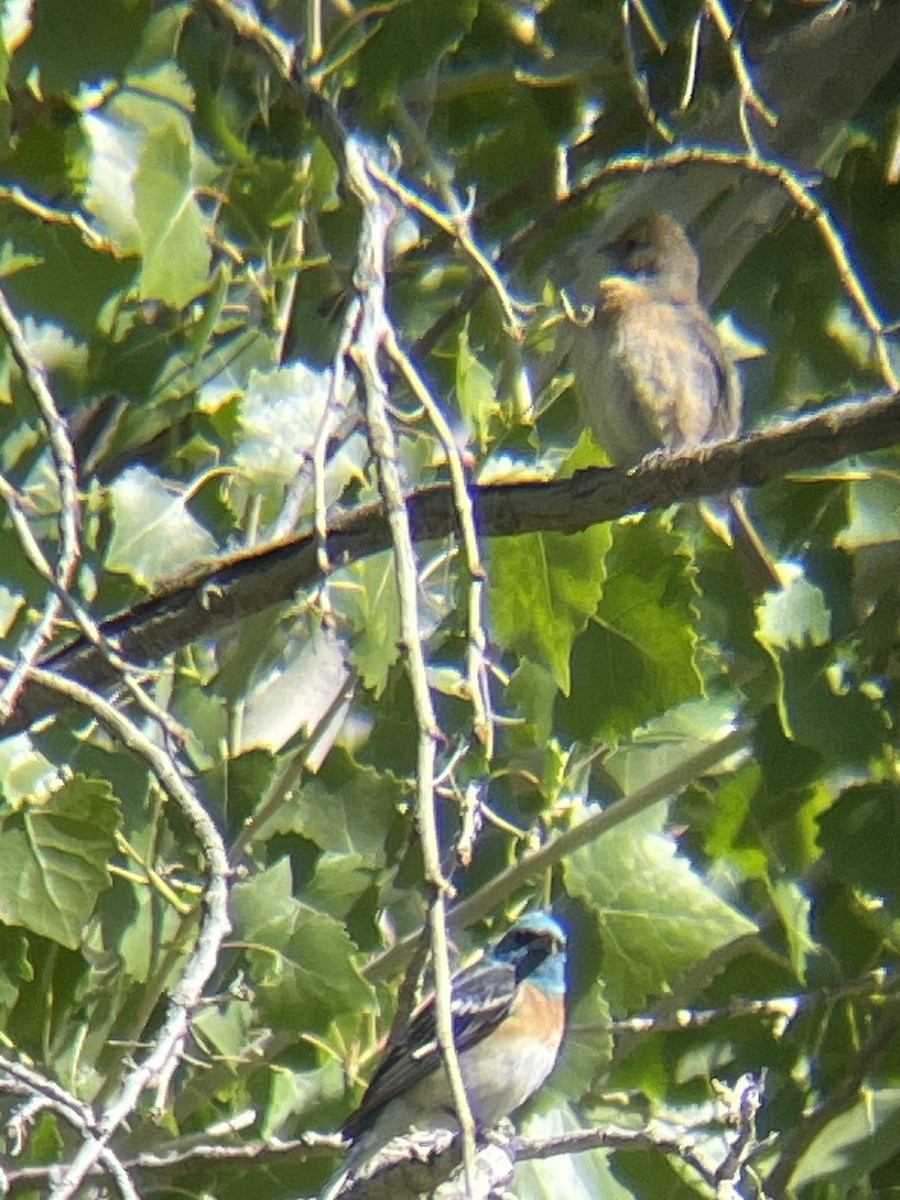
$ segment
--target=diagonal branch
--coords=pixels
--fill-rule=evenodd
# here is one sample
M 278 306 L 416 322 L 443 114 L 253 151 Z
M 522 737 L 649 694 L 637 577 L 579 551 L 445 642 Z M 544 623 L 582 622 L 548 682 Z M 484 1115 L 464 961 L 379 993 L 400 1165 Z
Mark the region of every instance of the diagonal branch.
M 533 851 L 528 852 L 454 907 L 450 914 L 450 928 L 454 933 L 482 919 L 530 881 L 551 870 L 579 848 L 588 844 L 669 796 L 675 795 L 732 755 L 743 751 L 749 739 L 749 727 L 739 727 L 729 732 L 622 799 L 593 813 Z M 412 933 L 398 941 L 367 965 L 363 972 L 370 982 L 380 982 L 390 978 L 400 970 L 413 951 L 419 935 Z
M 823 1098 L 817 1107 L 800 1120 L 789 1134 L 781 1139 L 779 1156 L 767 1180 L 767 1191 L 775 1197 L 784 1195 L 803 1156 L 826 1126 L 839 1115 L 853 1106 L 862 1096 L 865 1083 L 886 1050 L 896 1039 L 900 1026 L 900 1002 L 887 1005 L 865 1042 L 861 1045 L 850 1069 Z
M 791 473 L 828 466 L 848 456 L 900 444 L 900 394 L 845 402 L 790 421 L 771 430 L 665 458 L 657 455 L 633 468 L 591 468 L 564 480 L 499 484 L 471 488 L 479 537 L 554 531 L 568 534 L 628 514 L 741 487 L 757 487 Z M 155 596 L 102 624 L 101 633 L 117 637 L 121 655 L 134 664 L 156 663 L 182 645 L 214 634 L 247 617 L 292 598 L 297 590 L 319 582 L 318 541 L 314 535 L 306 535 L 259 550 L 243 553 L 175 589 Z M 351 562 L 390 547 L 390 533 L 382 507 L 376 503 L 336 519 L 326 541 L 331 563 Z M 440 539 L 457 533 L 458 516 L 449 484 L 416 491 L 406 499 L 415 541 Z M 53 655 L 44 665 L 96 688 L 115 682 L 115 675 L 96 649 L 79 640 Z M 2 727 L 6 735 L 22 729 L 39 717 L 62 706 L 59 699 L 31 679 L 24 689 L 16 712 Z

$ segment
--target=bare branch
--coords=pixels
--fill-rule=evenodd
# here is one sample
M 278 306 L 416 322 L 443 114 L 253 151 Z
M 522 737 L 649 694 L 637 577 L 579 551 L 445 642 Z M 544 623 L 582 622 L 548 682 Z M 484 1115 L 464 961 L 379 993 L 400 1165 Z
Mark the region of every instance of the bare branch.
M 127 1073 L 101 1114 L 85 1127 L 83 1144 L 51 1195 L 52 1200 L 68 1200 L 105 1152 L 108 1141 L 133 1110 L 146 1086 L 153 1080 L 166 1079 L 176 1067 L 192 1014 L 217 963 L 221 944 L 230 929 L 227 880 L 230 873 L 225 848 L 218 831 L 174 760 L 165 750 L 153 744 L 137 727 L 111 704 L 76 682 L 41 668 L 31 668 L 37 681 L 90 711 L 115 736 L 148 764 L 164 791 L 177 804 L 192 827 L 208 863 L 209 878 L 204 895 L 204 910 L 199 935 L 175 986 L 170 989 L 167 1014 L 150 1053 Z M 5 658 L 0 664 L 9 670 L 12 664 Z
M 900 396 L 880 395 L 834 405 L 812 415 L 793 419 L 770 430 L 665 458 L 657 456 L 632 468 L 596 468 L 579 472 L 571 479 L 471 487 L 478 536 L 487 537 L 542 531 L 576 532 L 603 521 L 741 487 L 757 487 L 791 473 L 828 466 L 850 455 L 881 449 L 900 442 Z M 316 537 L 309 535 L 232 557 L 217 568 L 173 590 L 152 597 L 100 626 L 103 635 L 117 638 L 123 655 L 132 663 L 157 662 L 173 650 L 293 597 L 298 589 L 313 585 L 320 579 Z M 334 522 L 327 541 L 330 561 L 351 561 L 387 549 L 391 540 L 381 505 L 371 505 Z M 450 485 L 437 485 L 406 497 L 414 539 L 442 539 L 455 531 L 458 518 Z M 80 641 L 50 657 L 44 665 L 97 688 L 114 683 L 115 675 L 95 649 Z M 15 713 L 2 727 L 9 734 L 24 728 L 39 716 L 60 707 L 60 701 L 34 680 L 24 689 Z
M 354 139 L 346 144 L 347 180 L 364 209 L 355 284 L 360 302 L 360 321 L 350 353 L 360 377 L 371 449 L 377 465 L 379 484 L 390 532 L 399 600 L 402 647 L 412 691 L 418 729 L 417 746 L 417 819 L 422 845 L 425 883 L 433 890 L 428 910 L 435 983 L 435 1010 L 437 1035 L 462 1133 L 467 1176 L 471 1173 L 474 1156 L 474 1125 L 454 1045 L 449 958 L 446 927 L 446 901 L 451 889 L 441 870 L 435 795 L 436 746 L 440 735 L 429 686 L 418 616 L 418 576 L 412 528 L 401 481 L 398 446 L 387 412 L 387 387 L 378 363 L 390 326 L 385 307 L 386 244 L 391 208 L 373 186 L 366 153 Z
M 737 729 L 688 758 L 681 764 L 624 798 L 595 813 L 564 833 L 527 854 L 453 909 L 450 915 L 451 930 L 461 929 L 481 919 L 526 883 L 558 864 L 569 854 L 664 798 L 676 794 L 731 755 L 743 749 L 750 735 L 746 729 Z M 364 972 L 371 981 L 376 982 L 389 978 L 401 969 L 416 943 L 418 934 L 411 934 L 369 963 Z
M 870 1035 L 858 1050 L 850 1070 L 824 1097 L 817 1107 L 800 1121 L 792 1131 L 780 1140 L 781 1152 L 767 1179 L 767 1188 L 774 1197 L 784 1195 L 798 1164 L 819 1133 L 837 1116 L 853 1106 L 859 1098 L 866 1079 L 900 1030 L 900 1002 L 894 1002 L 885 1008 Z
M 641 1034 L 649 1032 L 663 1032 L 706 1027 L 718 1021 L 744 1017 L 760 1017 L 773 1021 L 777 1027 L 783 1027 L 800 1013 L 822 1005 L 832 1005 L 843 998 L 869 996 L 883 996 L 895 991 L 899 981 L 897 969 L 877 968 L 840 986 L 791 995 L 774 996 L 763 998 L 736 998 L 727 1004 L 712 1008 L 702 1009 L 680 1008 L 675 1010 L 615 1020 L 596 1027 L 596 1032 Z M 581 1027 L 583 1031 L 591 1031 L 589 1027 Z
M 66 426 L 47 383 L 42 365 L 29 348 L 23 329 L 8 303 L 4 292 L 0 289 L 0 325 L 45 427 L 59 488 L 60 506 L 58 521 L 60 548 L 54 574 L 55 591 L 47 596 L 41 617 L 18 651 L 16 664 L 0 692 L 0 721 L 12 711 L 18 694 L 31 668 L 52 636 L 56 620 L 62 608 L 60 593 L 67 592 L 73 581 L 80 556 L 80 511 L 74 450 Z
M 18 1154 L 25 1141 L 24 1128 L 30 1125 L 41 1111 L 48 1110 L 55 1112 L 75 1128 L 84 1137 L 96 1133 L 94 1114 L 89 1105 L 80 1101 L 60 1085 L 21 1063 L 9 1058 L 0 1057 L 0 1092 L 20 1093 L 29 1097 L 28 1101 L 9 1118 L 7 1128 L 12 1143 Z M 108 1147 L 104 1147 L 99 1157 L 104 1171 L 113 1178 L 123 1200 L 139 1200 L 137 1191 L 129 1175 L 127 1165 Z M 22 1173 L 10 1170 L 5 1173 L 7 1185 L 18 1180 Z M 53 1175 L 59 1168 L 45 1168 L 46 1176 Z

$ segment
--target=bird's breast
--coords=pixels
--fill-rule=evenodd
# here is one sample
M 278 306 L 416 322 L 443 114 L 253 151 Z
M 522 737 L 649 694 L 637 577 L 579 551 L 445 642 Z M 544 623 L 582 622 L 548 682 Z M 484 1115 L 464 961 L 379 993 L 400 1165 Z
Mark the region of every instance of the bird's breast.
M 553 1068 L 560 1046 L 564 1025 L 564 1004 L 561 996 L 549 995 L 531 983 L 521 985 L 507 1018 L 480 1042 L 461 1054 L 461 1070 L 475 1118 L 482 1127 L 490 1127 L 516 1110 L 538 1090 Z

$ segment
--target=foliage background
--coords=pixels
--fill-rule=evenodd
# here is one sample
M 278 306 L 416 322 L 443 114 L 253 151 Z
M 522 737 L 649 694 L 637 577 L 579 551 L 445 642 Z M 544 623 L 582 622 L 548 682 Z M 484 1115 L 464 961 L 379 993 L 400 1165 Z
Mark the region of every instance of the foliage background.
M 666 208 L 688 223 L 703 253 L 706 296 L 730 316 L 744 371 L 746 427 L 897 388 L 900 293 L 900 10 L 896 3 L 813 6 L 771 0 L 726 11 L 716 0 L 617 5 L 601 0 L 419 0 L 382 4 L 272 1 L 258 21 L 250 4 L 135 0 L 8 0 L 2 6 L 0 256 L 5 342 L 0 379 L 0 623 L 7 676 L 0 747 L 0 993 L 6 1172 L 13 1195 L 51 1191 L 47 1167 L 76 1164 L 52 1194 L 80 1187 L 85 1143 L 122 1194 L 311 1195 L 333 1167 L 333 1142 L 277 1143 L 337 1127 L 355 1102 L 395 1010 L 407 950 L 435 894 L 422 746 L 436 753 L 435 821 L 441 868 L 460 901 L 449 917 L 456 953 L 467 956 L 528 902 L 551 903 L 570 929 L 570 1032 L 560 1065 L 524 1125 L 534 1137 L 582 1128 L 650 1134 L 644 1143 L 520 1165 L 519 1194 L 624 1198 L 792 1195 L 808 1200 L 900 1196 L 900 1062 L 896 1051 L 900 792 L 897 775 L 898 449 L 842 456 L 838 427 L 831 467 L 797 467 L 749 499 L 788 582 L 779 595 L 751 596 L 729 550 L 686 503 L 565 533 L 545 529 L 482 541 L 483 583 L 472 547 L 446 535 L 417 541 L 417 634 L 440 738 L 432 737 L 400 618 L 395 551 L 331 557 L 327 572 L 299 592 L 272 581 L 280 565 L 317 550 L 308 540 L 266 557 L 266 544 L 378 500 L 369 393 L 354 370 L 374 360 L 357 321 L 383 279 L 371 275 L 372 229 L 345 155 L 361 146 L 390 191 L 390 424 L 408 493 L 463 472 L 470 483 L 524 483 L 603 463 L 602 450 L 580 433 L 574 386 L 564 367 L 572 305 L 590 303 L 606 232 L 642 206 Z M 542 852 L 609 804 L 604 832 Z M 127 664 L 58 649 L 91 633 Z M 154 618 L 192 604 L 190 632 L 173 635 Z M 737 1110 L 751 1078 L 758 1089 L 756 1123 Z M 434 403 L 411 391 L 413 361 Z

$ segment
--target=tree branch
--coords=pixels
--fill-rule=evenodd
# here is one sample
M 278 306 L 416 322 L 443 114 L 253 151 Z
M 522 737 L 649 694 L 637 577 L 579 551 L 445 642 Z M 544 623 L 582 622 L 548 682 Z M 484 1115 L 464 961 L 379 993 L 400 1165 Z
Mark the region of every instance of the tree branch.
M 804 1154 L 824 1128 L 838 1116 L 853 1106 L 860 1098 L 865 1082 L 884 1052 L 894 1041 L 900 1029 L 900 1003 L 893 1003 L 886 1008 L 866 1041 L 860 1046 L 851 1068 L 822 1099 L 818 1106 L 797 1123 L 790 1134 L 781 1139 L 779 1156 L 767 1179 L 767 1192 L 776 1199 L 785 1195 L 791 1180 Z
M 591 468 L 564 480 L 497 484 L 471 488 L 479 537 L 541 532 L 575 533 L 603 521 L 741 487 L 757 487 L 795 472 L 825 467 L 853 454 L 878 450 L 900 442 L 900 394 L 845 402 L 749 436 L 666 457 L 655 455 L 632 468 Z M 317 537 L 308 534 L 262 549 L 233 556 L 212 570 L 102 623 L 101 633 L 117 637 L 121 655 L 134 664 L 154 664 L 181 646 L 216 633 L 271 606 L 291 600 L 296 591 L 320 581 Z M 354 561 L 390 547 L 390 531 L 380 504 L 350 512 L 335 521 L 326 540 L 331 564 Z M 458 518 L 451 487 L 443 484 L 417 491 L 407 499 L 412 530 L 416 541 L 442 539 L 457 532 Z M 117 678 L 98 650 L 80 639 L 47 659 L 43 665 L 94 688 L 108 686 Z M 21 694 L 16 712 L 1 728 L 10 735 L 61 705 L 59 697 L 31 679 Z
M 199 934 L 176 979 L 169 986 L 165 1018 L 148 1054 L 127 1070 L 106 1106 L 83 1127 L 83 1143 L 52 1189 L 51 1200 L 69 1200 L 96 1164 L 106 1159 L 110 1139 L 135 1108 L 144 1089 L 154 1079 L 160 1089 L 167 1085 L 178 1063 L 191 1017 L 220 956 L 221 946 L 231 927 L 228 909 L 228 879 L 230 870 L 224 845 L 216 826 L 198 799 L 192 784 L 169 752 L 153 743 L 116 707 L 72 680 L 41 668 L 31 668 L 35 676 L 47 688 L 57 692 L 86 709 L 128 748 L 147 763 L 162 790 L 178 807 L 191 826 L 205 857 L 208 872 Z M 3 659 L 6 670 L 12 670 L 12 660 Z M 116 1170 L 120 1187 L 125 1188 L 125 1181 Z

